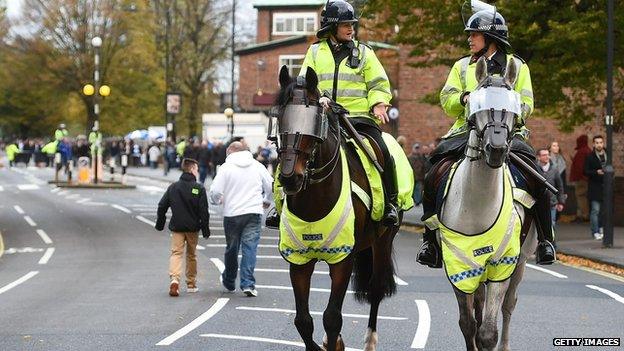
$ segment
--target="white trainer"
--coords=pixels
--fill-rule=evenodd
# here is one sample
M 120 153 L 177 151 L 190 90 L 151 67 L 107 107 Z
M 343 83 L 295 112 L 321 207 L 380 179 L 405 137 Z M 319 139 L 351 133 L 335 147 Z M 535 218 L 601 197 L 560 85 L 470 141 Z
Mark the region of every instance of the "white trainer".
M 251 297 L 257 297 L 258 295 L 257 290 L 255 289 L 250 288 L 247 288 L 243 289 L 243 292 L 246 296 Z
M 602 240 L 603 238 L 603 234 L 596 232 L 598 233 L 594 233 L 593 236 L 595 240 Z

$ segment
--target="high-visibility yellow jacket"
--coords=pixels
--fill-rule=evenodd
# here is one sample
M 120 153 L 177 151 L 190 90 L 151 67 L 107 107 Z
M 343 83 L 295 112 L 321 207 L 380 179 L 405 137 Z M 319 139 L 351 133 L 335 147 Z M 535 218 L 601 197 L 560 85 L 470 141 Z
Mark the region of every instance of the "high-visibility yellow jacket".
M 12 162 L 15 158 L 15 156 L 18 152 L 19 154 L 19 148 L 14 144 L 10 144 L 5 147 L 5 151 L 7 155 L 7 159 Z
M 476 68 L 476 60 L 471 63 L 471 56 L 466 56 L 457 61 L 453 66 L 450 72 L 446 82 L 440 94 L 440 99 L 441 105 L 446 114 L 451 117 L 457 119 L 445 137 L 456 135 L 466 130 L 466 122 L 468 111 L 466 107 L 460 103 L 461 96 L 465 92 L 471 92 L 475 90 L 478 84 L 475 74 Z M 533 92 L 529 68 L 527 64 L 519 57 L 508 53 L 506 61 L 513 60 L 518 68 L 518 75 L 515 85 L 514 90 L 520 94 L 523 105 L 523 121 L 530 116 L 534 108 L 534 103 Z
M 186 146 L 186 141 L 182 140 L 184 141 L 179 142 L 176 146 L 176 150 L 177 154 L 181 157 L 185 154 L 184 153 Z
M 327 92 L 332 96 L 336 95 L 336 101 L 349 111 L 351 117 L 371 117 L 371 109 L 378 103 L 388 104 L 392 98 L 390 83 L 382 65 L 371 48 L 356 41 L 355 45 L 359 50 L 359 56 L 360 62 L 358 67 L 352 68 L 347 65 L 348 57 L 340 62 L 336 63 L 331 49 L 328 43 L 328 38 L 312 45 L 308 50 L 301 68 L 300 75 L 305 75 L 308 67 L 312 67 L 320 79 L 318 87 L 321 93 Z
M 47 154 L 48 155 L 53 155 L 55 154 L 57 150 L 58 142 L 59 141 L 55 140 L 45 145 L 41 150 L 42 152 Z
M 68 131 L 65 129 L 57 129 L 55 132 L 55 140 L 60 141 L 64 137 L 68 136 Z

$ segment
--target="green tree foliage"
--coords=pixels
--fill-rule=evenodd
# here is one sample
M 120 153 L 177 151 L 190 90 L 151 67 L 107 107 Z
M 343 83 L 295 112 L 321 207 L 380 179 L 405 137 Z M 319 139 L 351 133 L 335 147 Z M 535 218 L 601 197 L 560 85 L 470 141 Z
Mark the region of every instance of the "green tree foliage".
M 532 0 L 500 0 L 489 2 L 496 5 L 507 21 L 510 29 L 510 40 L 516 53 L 525 59 L 530 66 L 537 106 L 541 115 L 559 119 L 561 128 L 565 130 L 584 123 L 602 114 L 604 109 L 606 70 L 606 37 L 607 27 L 606 0 L 566 0 L 554 1 Z M 382 29 L 399 25 L 400 30 L 394 39 L 396 43 L 409 45 L 412 55 L 422 57 L 417 63 L 423 67 L 441 64 L 450 66 L 458 57 L 468 53 L 461 15 L 461 0 L 423 0 L 415 1 L 393 0 L 369 0 L 364 12 L 373 28 Z M 624 7 L 616 5 L 615 10 L 615 94 L 616 110 L 624 109 L 624 37 L 621 30 L 624 26 Z M 620 125 L 624 123 L 622 116 L 615 115 Z

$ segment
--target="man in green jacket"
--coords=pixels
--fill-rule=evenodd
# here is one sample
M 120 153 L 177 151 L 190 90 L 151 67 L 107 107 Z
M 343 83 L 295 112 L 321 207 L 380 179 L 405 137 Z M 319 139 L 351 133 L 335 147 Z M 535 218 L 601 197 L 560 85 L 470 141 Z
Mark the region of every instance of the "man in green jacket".
M 301 68 L 300 76 L 304 76 L 308 67 L 314 69 L 319 79 L 318 89 L 349 111 L 350 121 L 359 132 L 371 137 L 380 146 L 385 160 L 383 177 L 385 198 L 385 212 L 382 221 L 386 226 L 399 226 L 397 206 L 397 188 L 394 177 L 394 162 L 382 137 L 379 124 L 390 122 L 387 112 L 392 96 L 389 80 L 383 67 L 371 47 L 354 40 L 354 24 L 358 22 L 353 7 L 344 0 L 330 0 L 321 14 L 321 29 L 316 33 L 320 41 L 312 45 L 308 50 Z
M 511 144 L 511 151 L 526 160 L 528 164 L 535 166 L 535 153 L 527 141 L 529 132 L 525 125 L 525 121 L 534 109 L 533 91 L 528 65 L 521 57 L 507 53 L 511 48 L 508 38 L 508 29 L 504 17 L 494 9 L 478 11 L 470 17 L 466 23 L 465 32 L 469 34 L 470 55 L 463 57 L 454 64 L 440 95 L 441 105 L 446 114 L 455 119 L 455 122 L 436 149 L 431 154 L 430 161 L 433 165 L 425 180 L 425 188 L 423 200 L 423 221 L 435 214 L 436 206 L 435 201 L 436 197 L 433 177 L 437 174 L 440 167 L 445 167 L 462 156 L 468 139 L 467 111 L 466 107 L 470 94 L 478 85 L 475 74 L 476 63 L 479 58 L 486 57 L 488 74 L 504 75 L 508 62 L 513 61 L 518 69 L 518 75 L 514 88 L 521 96 L 522 104 L 522 115 L 516 123 L 515 134 Z M 540 184 L 536 189 L 532 189 L 532 194 L 536 201 L 533 212 L 536 218 L 539 244 L 536 253 L 537 264 L 551 264 L 555 259 L 549 197 L 544 186 Z M 442 260 L 440 249 L 435 238 L 435 231 L 426 228 L 421 249 L 417 257 L 419 263 L 440 269 Z

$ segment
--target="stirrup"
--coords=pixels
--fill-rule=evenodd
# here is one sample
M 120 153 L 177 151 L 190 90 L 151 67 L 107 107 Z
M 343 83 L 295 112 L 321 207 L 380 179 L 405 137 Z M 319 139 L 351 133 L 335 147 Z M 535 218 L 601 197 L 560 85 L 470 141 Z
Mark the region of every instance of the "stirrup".
M 556 251 L 552 243 L 546 240 L 545 241 L 539 242 L 535 252 L 536 258 L 536 263 L 539 265 L 548 265 L 553 264 L 556 260 Z
M 441 254 L 439 250 L 435 244 L 428 241 L 424 241 L 417 256 L 417 262 L 423 265 L 425 265 L 431 268 L 442 268 L 442 263 Z
M 265 225 L 267 228 L 274 229 L 279 229 L 280 221 L 280 217 L 276 210 L 272 208 L 272 210 L 268 212 L 265 221 Z
M 400 226 L 399 215 L 396 205 L 392 203 L 388 203 L 384 206 L 386 206 L 386 211 L 384 212 L 384 216 L 382 222 L 385 226 L 390 227 L 396 227 Z

